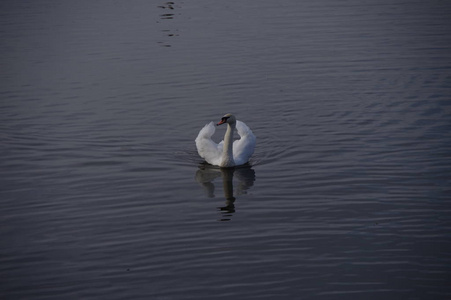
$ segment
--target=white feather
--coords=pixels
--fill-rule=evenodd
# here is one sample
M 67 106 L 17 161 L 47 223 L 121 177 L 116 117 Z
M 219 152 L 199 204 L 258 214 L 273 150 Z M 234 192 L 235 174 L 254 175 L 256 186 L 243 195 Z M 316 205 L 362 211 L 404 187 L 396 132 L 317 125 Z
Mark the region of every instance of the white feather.
M 215 126 L 213 122 L 210 122 L 201 129 L 195 141 L 198 153 L 203 158 L 209 163 L 213 165 L 220 166 L 223 159 L 224 148 L 223 150 L 224 140 L 217 144 L 211 138 L 215 132 Z M 248 126 L 244 123 L 237 120 L 236 123 L 236 129 L 241 139 L 233 141 L 233 155 L 234 165 L 236 166 L 244 164 L 248 162 L 254 151 L 256 142 L 256 137 Z

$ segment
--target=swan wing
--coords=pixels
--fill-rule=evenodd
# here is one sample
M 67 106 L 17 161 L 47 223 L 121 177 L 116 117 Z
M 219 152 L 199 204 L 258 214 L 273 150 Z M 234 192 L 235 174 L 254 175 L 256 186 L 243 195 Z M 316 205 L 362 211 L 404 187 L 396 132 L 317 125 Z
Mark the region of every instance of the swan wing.
M 213 122 L 210 122 L 203 127 L 200 131 L 195 141 L 197 149 L 199 155 L 203 158 L 209 163 L 215 165 L 219 165 L 223 149 L 221 146 L 222 142 L 219 144 L 215 143 L 210 137 L 215 133 L 215 127 Z
M 241 165 L 247 163 L 254 152 L 256 141 L 256 137 L 248 126 L 243 122 L 236 120 L 236 128 L 238 133 L 241 138 L 233 143 L 233 152 L 234 160 L 236 165 Z

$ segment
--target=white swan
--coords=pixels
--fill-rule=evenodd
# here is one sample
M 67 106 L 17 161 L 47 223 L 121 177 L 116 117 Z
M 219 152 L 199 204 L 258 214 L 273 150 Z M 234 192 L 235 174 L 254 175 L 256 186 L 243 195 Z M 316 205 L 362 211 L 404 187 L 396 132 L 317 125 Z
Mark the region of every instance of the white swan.
M 201 129 L 195 141 L 198 153 L 203 158 L 210 164 L 222 167 L 231 167 L 241 165 L 248 162 L 254 151 L 256 141 L 256 137 L 246 124 L 238 120 L 231 114 L 225 114 L 216 126 L 227 123 L 227 130 L 224 137 L 224 140 L 217 144 L 210 138 L 215 133 L 215 127 L 212 121 Z M 235 128 L 236 128 L 241 139 L 233 141 L 233 133 Z

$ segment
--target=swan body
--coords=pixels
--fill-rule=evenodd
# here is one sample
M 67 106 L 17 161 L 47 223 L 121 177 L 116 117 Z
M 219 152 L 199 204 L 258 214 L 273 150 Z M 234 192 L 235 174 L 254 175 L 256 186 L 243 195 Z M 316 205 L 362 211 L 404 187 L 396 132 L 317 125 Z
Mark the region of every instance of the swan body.
M 198 153 L 203 158 L 210 164 L 222 167 L 232 167 L 244 164 L 248 162 L 253 153 L 255 148 L 256 138 L 254 134 L 246 124 L 240 121 L 236 120 L 234 116 L 230 114 L 226 114 L 216 126 L 227 123 L 227 130 L 224 137 L 224 140 L 217 144 L 211 138 L 215 131 L 215 127 L 213 122 L 206 124 L 200 131 L 195 141 Z M 239 140 L 233 141 L 233 136 L 235 128 L 241 138 Z

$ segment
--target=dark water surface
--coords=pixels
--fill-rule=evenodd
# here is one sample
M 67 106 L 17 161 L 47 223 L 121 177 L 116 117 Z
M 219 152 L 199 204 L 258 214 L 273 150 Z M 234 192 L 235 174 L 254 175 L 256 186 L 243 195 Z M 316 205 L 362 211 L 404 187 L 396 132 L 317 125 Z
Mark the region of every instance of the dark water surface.
M 451 5 L 449 1 L 217 1 L 198 0 L 169 3 L 154 1 L 2 1 L 0 5 L 0 196 L 0 299 L 451 299 Z M 249 125 L 257 137 L 257 149 L 249 166 L 223 171 L 204 164 L 195 151 L 194 140 L 202 126 L 230 111 Z M 218 142 L 225 128 L 218 128 Z

